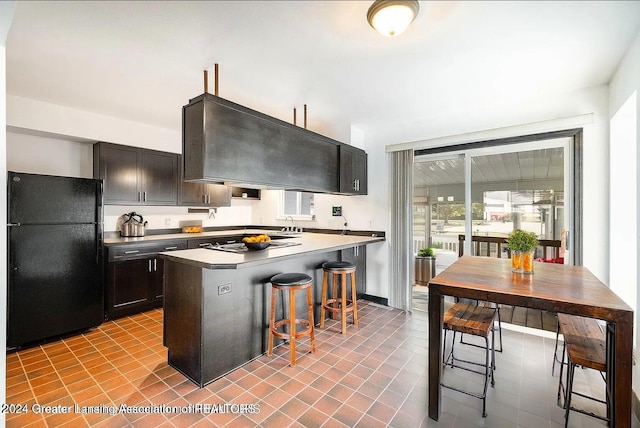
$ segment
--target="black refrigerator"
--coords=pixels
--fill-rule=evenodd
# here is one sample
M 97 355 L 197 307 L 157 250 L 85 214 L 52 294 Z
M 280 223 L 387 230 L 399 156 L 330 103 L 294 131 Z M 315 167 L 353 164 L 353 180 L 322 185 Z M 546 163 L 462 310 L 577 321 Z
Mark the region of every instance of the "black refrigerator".
M 14 349 L 50 338 L 90 328 L 102 323 L 104 316 L 102 266 L 102 233 L 103 229 L 102 192 L 102 180 L 8 172 L 8 196 L 7 255 L 8 259 L 7 320 L 7 349 Z

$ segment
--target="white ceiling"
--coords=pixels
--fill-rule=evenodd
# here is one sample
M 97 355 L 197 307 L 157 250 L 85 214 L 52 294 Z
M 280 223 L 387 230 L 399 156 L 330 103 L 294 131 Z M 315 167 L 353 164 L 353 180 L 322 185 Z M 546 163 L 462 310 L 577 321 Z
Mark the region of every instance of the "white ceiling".
M 640 26 L 640 2 L 591 1 L 581 2 L 472 1 L 468 2 L 420 1 L 420 14 L 406 33 L 395 38 L 384 38 L 369 27 L 365 17 L 371 1 L 233 1 L 49 2 L 19 1 L 7 39 L 7 93 L 179 130 L 181 126 L 181 107 L 203 91 L 203 70 L 220 63 L 220 96 L 290 122 L 296 106 L 300 125 L 303 103 L 309 106 L 309 129 L 337 138 L 354 125 L 371 134 L 386 133 L 396 143 L 419 136 L 438 118 L 486 108 L 489 103 L 510 103 L 607 84 Z M 213 77 L 208 89 L 213 92 Z

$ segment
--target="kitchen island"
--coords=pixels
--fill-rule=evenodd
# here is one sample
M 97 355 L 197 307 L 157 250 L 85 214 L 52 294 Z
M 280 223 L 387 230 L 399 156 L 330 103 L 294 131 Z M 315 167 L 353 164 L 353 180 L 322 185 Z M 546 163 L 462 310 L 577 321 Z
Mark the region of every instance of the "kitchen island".
M 305 233 L 301 237 L 280 239 L 297 245 L 273 247 L 265 250 L 235 253 L 203 248 L 159 253 L 164 262 L 164 343 L 168 350 L 168 363 L 201 387 L 266 352 L 270 303 L 270 278 L 276 274 L 286 272 L 302 272 L 312 276 L 314 283 L 315 321 L 319 322 L 322 274 L 321 264 L 330 260 L 350 260 L 358 267 L 357 276 L 361 284 L 366 274 L 366 246 L 384 241 L 384 237 Z M 302 294 L 296 304 L 301 314 L 306 311 L 306 303 Z M 282 306 L 278 305 L 276 317 L 283 317 Z M 360 287 L 359 294 L 365 291 Z

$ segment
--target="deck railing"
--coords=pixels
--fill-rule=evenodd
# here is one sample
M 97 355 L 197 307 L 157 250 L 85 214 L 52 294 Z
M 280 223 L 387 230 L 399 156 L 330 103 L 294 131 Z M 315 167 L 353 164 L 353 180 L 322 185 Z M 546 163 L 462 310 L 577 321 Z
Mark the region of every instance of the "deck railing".
M 503 248 L 505 249 L 506 257 L 510 258 L 510 253 L 506 245 L 507 241 L 507 237 L 478 236 L 473 234 L 472 239 L 472 245 L 474 249 L 473 255 L 485 255 L 489 257 L 494 256 L 501 258 L 503 253 Z M 560 250 L 562 243 L 560 240 L 538 240 L 538 248 L 542 250 L 539 253 L 536 249 L 536 257 L 548 262 L 559 263 L 563 263 L 563 259 L 560 256 Z M 458 247 L 458 255 L 462 256 L 464 252 L 464 247 L 465 235 L 460 234 L 458 237 L 459 242 Z M 550 252 L 553 257 L 548 257 Z

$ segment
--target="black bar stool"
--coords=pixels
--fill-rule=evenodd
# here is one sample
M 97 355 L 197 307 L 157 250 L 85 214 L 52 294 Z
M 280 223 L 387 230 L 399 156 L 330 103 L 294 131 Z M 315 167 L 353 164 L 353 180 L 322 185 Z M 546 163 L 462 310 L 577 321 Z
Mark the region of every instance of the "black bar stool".
M 296 340 L 305 337 L 310 336 L 311 353 L 315 353 L 315 341 L 313 312 L 312 279 L 310 276 L 303 273 L 284 273 L 275 275 L 271 279 L 272 289 L 268 343 L 268 355 L 271 356 L 273 352 L 273 346 L 274 336 L 285 340 L 289 340 L 290 346 L 290 358 L 291 366 L 295 366 L 296 356 Z M 288 291 L 289 295 L 289 316 L 280 320 L 275 320 L 276 300 L 277 290 Z M 296 302 L 295 295 L 296 291 L 305 290 L 307 290 L 308 319 L 300 319 L 296 318 Z M 279 332 L 279 327 L 289 325 L 289 333 Z M 296 331 L 296 323 L 305 326 L 305 329 L 301 331 Z
M 341 313 L 341 330 L 342 334 L 346 334 L 347 322 L 347 314 L 352 312 L 354 325 L 358 325 L 357 306 L 357 298 L 355 276 L 356 267 L 353 263 L 342 261 L 329 261 L 322 264 L 323 272 L 322 298 L 320 328 L 324 328 L 326 310 L 332 313 L 332 319 L 335 319 L 335 313 Z M 332 299 L 327 299 L 328 285 L 328 278 L 331 273 L 332 279 Z M 351 298 L 347 299 L 347 293 L 346 278 L 348 274 L 351 278 Z M 341 277 L 341 297 L 337 297 L 338 277 Z

